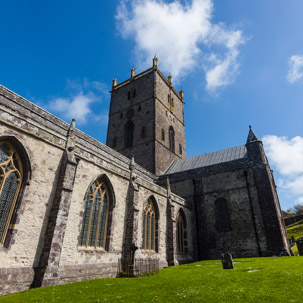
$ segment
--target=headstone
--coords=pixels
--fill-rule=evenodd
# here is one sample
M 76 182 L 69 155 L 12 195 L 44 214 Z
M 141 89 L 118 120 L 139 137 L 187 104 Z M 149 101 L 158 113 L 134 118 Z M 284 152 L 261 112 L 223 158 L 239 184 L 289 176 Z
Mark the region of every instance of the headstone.
M 298 250 L 299 256 L 303 256 L 303 238 L 299 238 L 296 242 Z
M 234 269 L 233 261 L 232 258 L 232 254 L 227 252 L 227 253 L 222 254 L 221 257 L 223 269 Z

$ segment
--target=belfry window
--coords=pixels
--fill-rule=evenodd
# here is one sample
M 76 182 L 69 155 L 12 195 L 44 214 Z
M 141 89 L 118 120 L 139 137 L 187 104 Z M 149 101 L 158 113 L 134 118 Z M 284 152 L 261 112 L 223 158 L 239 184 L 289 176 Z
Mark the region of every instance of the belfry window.
M 82 228 L 80 236 L 80 246 L 87 247 L 102 248 L 106 249 L 106 242 L 109 237 L 109 225 L 111 221 L 111 210 L 113 202 L 110 198 L 108 186 L 105 183 L 103 177 L 99 177 L 89 188 L 86 194 L 85 199 L 85 207 Z
M 23 176 L 22 164 L 18 154 L 10 142 L 5 141 L 0 143 L 0 244 L 3 245 L 16 203 L 18 195 L 20 189 Z
M 168 94 L 168 107 L 169 111 L 173 113 L 174 111 L 174 101 L 172 97 L 171 98 L 171 94 Z
M 185 251 L 186 238 L 185 223 L 184 213 L 180 211 L 178 212 L 176 224 L 177 224 L 177 237 L 176 241 L 177 245 L 177 252 L 180 253 L 184 253 Z
M 175 134 L 174 130 L 172 126 L 170 126 L 169 129 L 169 148 L 171 152 L 175 152 Z
M 130 121 L 129 120 L 125 126 L 125 147 L 128 148 L 133 146 L 133 140 L 134 126 L 132 122 Z
M 161 131 L 161 137 L 162 141 L 165 141 L 165 133 L 163 128 Z
M 151 198 L 149 198 L 145 204 L 143 214 L 143 249 L 148 250 L 157 250 L 156 246 L 157 242 L 157 221 L 158 219 L 156 214 L 155 205 Z
M 231 229 L 231 225 L 230 221 L 229 212 L 227 201 L 223 198 L 220 198 L 215 201 L 215 204 L 216 220 L 217 226 L 217 231 L 222 232 L 230 231 Z
M 179 154 L 182 154 L 182 146 L 183 145 L 179 144 Z

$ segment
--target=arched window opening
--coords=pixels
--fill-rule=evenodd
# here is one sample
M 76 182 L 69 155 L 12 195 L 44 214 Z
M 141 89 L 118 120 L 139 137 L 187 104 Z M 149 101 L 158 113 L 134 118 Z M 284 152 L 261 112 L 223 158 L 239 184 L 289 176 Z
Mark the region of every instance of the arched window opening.
M 148 250 L 152 250 L 157 251 L 157 232 L 158 220 L 154 202 L 153 203 L 152 198 L 149 198 L 145 204 L 143 214 L 143 249 Z
M 175 152 L 175 134 L 174 130 L 172 126 L 170 126 L 169 131 L 169 148 L 171 152 Z
M 182 154 L 182 146 L 183 145 L 179 144 L 179 154 Z
M 132 122 L 130 120 L 125 126 L 125 147 L 128 148 L 133 146 L 133 138 L 134 126 Z
M 165 141 L 165 133 L 163 128 L 161 131 L 161 137 L 162 141 Z
M 0 244 L 3 245 L 15 207 L 17 198 L 19 193 L 23 177 L 23 169 L 21 161 L 19 156 L 15 149 L 11 143 L 7 141 L 2 141 L 4 142 L 0 142 Z
M 186 227 L 185 216 L 181 209 L 178 213 L 177 218 L 176 225 L 177 223 L 177 237 L 176 241 L 177 245 L 177 252 L 180 253 L 185 253 L 186 251 Z
M 215 201 L 216 217 L 217 227 L 217 231 L 222 232 L 230 231 L 231 230 L 231 226 L 229 212 L 227 201 L 223 198 L 220 198 Z
M 95 182 L 91 184 L 86 194 L 85 199 L 85 207 L 82 228 L 80 236 L 80 246 L 87 247 L 102 248 L 106 249 L 108 245 L 107 246 L 107 241 L 109 238 L 109 226 L 111 221 L 111 217 L 113 202 L 111 196 L 109 192 L 109 187 L 103 177 L 99 177 Z

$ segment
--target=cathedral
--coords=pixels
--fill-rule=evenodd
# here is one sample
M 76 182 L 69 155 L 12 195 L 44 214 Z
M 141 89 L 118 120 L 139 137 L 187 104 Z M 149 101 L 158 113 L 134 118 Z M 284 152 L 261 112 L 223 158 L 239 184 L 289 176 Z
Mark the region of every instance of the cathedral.
M 32 287 L 46 286 L 106 277 L 115 277 L 127 267 L 135 273 L 137 260 L 156 261 L 160 268 L 207 259 L 219 259 L 222 253 L 229 252 L 235 257 L 257 257 L 291 255 L 288 239 L 282 216 L 273 175 L 260 140 L 250 127 L 247 139 L 243 145 L 187 158 L 184 127 L 184 92 L 175 90 L 170 75 L 167 79 L 158 68 L 158 60 L 155 56 L 151 68 L 137 75 L 133 68 L 129 79 L 118 84 L 114 78 L 112 86 L 106 146 L 77 129 L 75 119 L 69 124 L 6 88 L 0 85 L 0 294 L 22 291 Z

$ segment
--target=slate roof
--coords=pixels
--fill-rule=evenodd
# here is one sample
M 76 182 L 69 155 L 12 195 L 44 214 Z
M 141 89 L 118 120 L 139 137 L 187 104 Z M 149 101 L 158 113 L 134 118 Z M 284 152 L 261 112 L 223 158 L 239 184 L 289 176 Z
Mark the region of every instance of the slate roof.
M 180 160 L 174 160 L 172 163 L 164 173 L 164 175 L 176 173 L 198 168 L 205 167 L 217 164 L 245 158 L 247 157 L 247 151 L 245 145 L 241 145 L 243 146 L 234 147 L 218 151 L 200 155 Z

